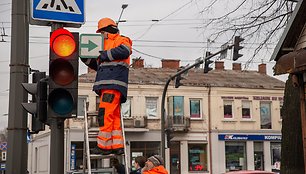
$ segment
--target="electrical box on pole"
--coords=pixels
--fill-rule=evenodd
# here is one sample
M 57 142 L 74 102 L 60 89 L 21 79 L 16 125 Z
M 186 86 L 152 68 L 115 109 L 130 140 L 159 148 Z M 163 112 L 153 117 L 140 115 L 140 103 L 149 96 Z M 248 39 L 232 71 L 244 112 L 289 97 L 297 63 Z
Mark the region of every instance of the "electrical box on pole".
M 79 33 L 72 33 L 65 29 L 59 28 L 50 33 L 50 39 L 49 76 L 49 84 L 48 107 L 48 112 L 50 117 L 59 118 L 68 118 L 75 117 L 77 113 L 78 91 L 78 69 L 79 61 L 78 63 L 79 55 Z
M 45 72 L 34 72 L 32 78 L 32 82 L 34 83 L 22 83 L 23 88 L 30 94 L 32 95 L 32 101 L 29 103 L 22 103 L 23 108 L 32 115 L 32 122 L 31 133 L 37 133 L 41 131 L 45 130 L 45 124 L 47 120 L 47 85 L 46 76 Z

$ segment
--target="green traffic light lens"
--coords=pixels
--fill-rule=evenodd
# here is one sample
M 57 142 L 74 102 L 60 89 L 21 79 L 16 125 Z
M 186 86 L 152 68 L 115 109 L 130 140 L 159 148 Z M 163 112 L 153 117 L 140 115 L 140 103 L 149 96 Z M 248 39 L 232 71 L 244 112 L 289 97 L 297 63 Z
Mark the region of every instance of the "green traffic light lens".
M 50 71 L 49 69 L 50 75 L 50 77 L 56 84 L 64 86 L 69 84 L 74 81 L 74 76 L 75 76 L 73 67 L 69 61 L 60 58 L 55 60 L 50 64 Z
M 72 112 L 73 108 L 73 99 L 70 93 L 66 90 L 61 88 L 58 88 L 54 90 L 49 94 L 49 100 L 48 102 L 52 110 L 56 113 L 63 116 Z

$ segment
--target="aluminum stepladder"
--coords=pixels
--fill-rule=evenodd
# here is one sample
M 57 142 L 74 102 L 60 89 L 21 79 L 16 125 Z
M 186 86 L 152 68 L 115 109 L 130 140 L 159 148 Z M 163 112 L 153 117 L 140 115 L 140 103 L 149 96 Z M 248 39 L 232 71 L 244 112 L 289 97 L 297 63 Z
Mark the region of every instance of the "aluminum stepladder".
M 96 155 L 90 154 L 89 135 L 90 134 L 96 137 L 98 133 L 98 130 L 89 131 L 88 120 L 88 116 L 86 104 L 84 101 L 84 110 L 85 114 L 84 123 L 84 152 L 85 152 L 83 156 L 83 173 L 85 174 L 86 172 L 86 167 L 84 166 L 88 166 L 87 167 L 88 174 L 101 173 L 101 174 L 104 172 L 108 174 L 115 174 L 117 173 L 115 168 L 113 167 L 96 169 L 94 170 L 91 169 L 91 159 L 96 159 L 101 160 L 102 163 L 106 161 L 103 161 L 112 158 L 116 158 L 121 157 L 121 160 L 124 165 L 125 169 L 125 173 L 127 174 L 129 173 L 128 169 L 127 160 L 127 153 L 126 146 L 125 144 L 124 146 L 124 155 Z M 123 140 L 124 144 L 126 143 L 125 134 L 124 126 L 123 117 L 121 117 L 121 123 Z M 122 158 L 123 156 L 124 158 L 124 159 Z

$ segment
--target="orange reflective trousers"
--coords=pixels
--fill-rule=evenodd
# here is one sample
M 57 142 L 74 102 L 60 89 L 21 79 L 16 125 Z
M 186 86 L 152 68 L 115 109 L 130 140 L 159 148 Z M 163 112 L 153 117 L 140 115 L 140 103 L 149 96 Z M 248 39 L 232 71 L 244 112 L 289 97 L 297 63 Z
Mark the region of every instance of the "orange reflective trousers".
M 100 100 L 98 117 L 99 127 L 99 131 L 97 139 L 97 143 L 99 148 L 107 150 L 115 149 L 124 148 L 124 143 L 122 135 L 121 122 L 121 113 L 120 108 L 121 104 L 120 102 L 121 94 L 119 91 L 110 89 L 102 89 L 101 92 Z

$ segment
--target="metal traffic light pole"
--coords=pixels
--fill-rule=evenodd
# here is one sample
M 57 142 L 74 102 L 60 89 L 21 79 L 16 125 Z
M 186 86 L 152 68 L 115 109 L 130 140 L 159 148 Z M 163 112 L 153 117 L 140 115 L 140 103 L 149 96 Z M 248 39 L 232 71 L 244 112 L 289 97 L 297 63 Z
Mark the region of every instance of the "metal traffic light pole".
M 192 68 L 204 63 L 206 59 L 207 60 L 208 60 L 213 57 L 227 50 L 227 49 L 231 49 L 234 45 L 230 45 L 228 46 L 213 54 L 212 54 L 197 62 L 179 71 L 175 74 L 170 77 L 167 81 L 164 87 L 162 95 L 161 110 L 161 154 L 165 162 L 165 148 L 166 150 L 165 143 L 165 105 L 165 101 L 167 89 L 171 81 L 175 79 L 175 77 L 179 76 L 186 72 Z
M 29 61 L 28 53 L 29 43 L 29 32 L 28 15 L 27 11 L 28 7 L 30 1 L 26 1 L 12 0 L 12 11 L 11 44 L 10 76 L 9 99 L 9 106 L 8 129 L 8 152 L 6 164 L 7 164 L 6 171 L 9 174 L 26 174 L 27 172 L 28 151 L 27 140 L 27 113 L 22 107 L 21 102 L 27 102 L 28 95 L 23 89 L 21 83 L 28 83 Z
M 60 174 L 64 173 L 64 123 L 65 119 L 55 118 L 50 118 L 51 140 L 50 138 L 51 143 L 50 152 L 50 174 Z M 51 27 L 51 31 L 54 31 L 59 28 L 63 27 L 61 24 L 57 23 L 53 23 Z

